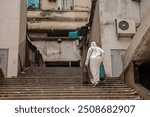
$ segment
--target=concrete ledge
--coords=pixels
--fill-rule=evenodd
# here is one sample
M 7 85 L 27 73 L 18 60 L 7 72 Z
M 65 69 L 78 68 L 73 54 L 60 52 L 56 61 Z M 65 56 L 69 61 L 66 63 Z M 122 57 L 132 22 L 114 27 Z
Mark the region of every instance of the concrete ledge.
M 28 29 L 42 29 L 57 30 L 64 30 L 62 29 L 67 30 L 71 30 L 79 28 L 86 25 L 87 22 L 68 22 L 54 21 L 48 22 L 50 21 L 44 21 L 40 22 L 30 23 L 28 21 Z
M 28 11 L 27 15 L 28 19 L 28 21 L 38 21 L 43 20 L 58 21 L 88 21 L 88 14 L 90 13 L 86 12 L 79 12 L 81 11 L 77 12 L 62 12 L 48 11 L 50 12 L 46 11 Z
M 135 84 L 135 89 L 137 92 L 142 98 L 146 100 L 150 100 L 150 91 L 146 89 L 146 88 L 139 84 Z

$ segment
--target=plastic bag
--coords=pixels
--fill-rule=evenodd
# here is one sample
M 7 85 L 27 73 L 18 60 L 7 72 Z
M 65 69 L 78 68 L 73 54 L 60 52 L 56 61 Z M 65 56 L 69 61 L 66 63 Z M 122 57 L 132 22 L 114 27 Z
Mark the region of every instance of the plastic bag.
M 100 66 L 100 80 L 103 81 L 106 79 L 106 74 L 105 69 L 103 63 L 101 63 Z

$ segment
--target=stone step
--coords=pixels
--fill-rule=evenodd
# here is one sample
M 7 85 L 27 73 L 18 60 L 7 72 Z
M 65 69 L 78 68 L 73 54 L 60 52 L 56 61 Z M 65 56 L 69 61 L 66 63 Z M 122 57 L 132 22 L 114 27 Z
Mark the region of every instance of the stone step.
M 53 77 L 51 78 L 55 77 L 53 78 L 59 77 L 59 79 L 61 75 L 62 79 L 64 77 L 70 77 L 70 76 L 74 77 L 78 77 L 78 76 L 82 77 L 82 68 L 78 67 L 59 67 L 61 68 L 57 67 L 50 67 L 52 68 L 48 67 L 49 68 L 41 67 L 38 68 L 34 67 L 30 67 L 32 68 L 25 69 L 24 73 L 23 71 L 21 75 L 24 77 L 39 77 L 39 79 L 41 75 L 42 79 L 44 77 L 48 77 L 46 78 Z
M 5 96 L 9 97 L 10 96 L 15 96 L 13 95 L 18 96 L 37 96 L 35 95 L 40 96 L 88 96 L 92 95 L 96 97 L 97 96 L 119 96 L 117 95 L 122 96 L 131 96 L 131 93 L 103 93 L 101 92 L 102 93 L 96 92 L 90 92 L 92 93 L 88 92 L 78 92 L 80 93 L 76 92 L 70 93 L 72 92 L 67 93 L 67 92 L 60 93 L 54 92 L 56 93 L 52 92 L 54 93 L 49 93 L 35 92 L 30 92 L 32 93 L 28 92 L 21 92 L 23 93 L 19 92 L 15 92 L 17 93 L 0 93 L 0 97 L 7 97 Z M 134 96 L 136 96 L 135 94 Z
M 134 90 L 130 88 L 123 82 L 118 78 L 112 78 L 108 77 L 105 81 L 99 83 L 99 86 L 94 87 L 91 83 L 85 84 L 81 84 L 82 78 L 82 69 L 78 67 L 79 68 L 72 68 L 66 67 L 60 68 L 56 67 L 54 68 L 30 68 L 25 70 L 22 76 L 23 77 L 11 78 L 7 78 L 5 82 L 4 81 L 2 85 L 0 85 L 0 99 L 52 99 L 140 99 L 138 95 Z
M 96 95 L 82 96 L 73 96 L 75 95 L 71 96 L 70 95 L 66 96 L 51 96 L 47 95 L 43 96 L 36 95 L 32 96 L 34 95 L 30 96 L 26 95 L 27 96 L 21 95 L 23 96 L 18 96 L 14 95 L 16 96 L 11 96 L 7 97 L 9 96 L 0 97 L 1 100 L 7 100 L 5 99 L 10 100 L 35 100 L 37 99 L 44 100 L 48 99 L 46 100 L 53 99 L 53 100 L 60 99 L 62 100 L 67 99 L 65 100 L 70 99 L 68 100 L 73 99 L 71 100 L 75 99 L 76 100 L 83 99 L 81 100 L 85 99 L 83 100 L 89 99 L 87 100 L 91 99 L 110 100 L 118 100 L 116 99 L 123 100 L 133 100 L 142 99 L 138 96 L 133 95 L 127 96 L 117 96 L 119 95 L 115 96 L 111 96 L 113 95 L 107 96 L 100 96 L 98 95 L 94 96 Z
M 69 93 L 76 93 L 85 92 L 90 93 L 94 92 L 105 93 L 129 93 L 129 92 L 133 94 L 135 93 L 136 94 L 135 90 L 127 89 L 122 89 L 124 88 L 117 90 L 112 89 L 114 88 L 110 89 L 107 89 L 103 90 L 105 89 L 94 88 L 90 88 L 90 91 L 88 88 L 78 89 L 73 89 L 75 90 L 69 89 L 60 89 L 62 90 L 58 89 L 49 89 L 51 88 L 47 89 L 42 90 L 44 89 L 36 89 L 38 88 L 34 89 L 23 89 L 19 88 L 21 89 L 15 88 L 15 89 L 13 88 L 11 89 L 2 89 L 1 88 L 0 93 L 5 93 L 5 92 L 9 93 L 10 91 L 10 93 L 25 92 L 35 92 L 50 93 L 56 93 L 54 92 L 60 93 L 64 93 L 62 92 Z

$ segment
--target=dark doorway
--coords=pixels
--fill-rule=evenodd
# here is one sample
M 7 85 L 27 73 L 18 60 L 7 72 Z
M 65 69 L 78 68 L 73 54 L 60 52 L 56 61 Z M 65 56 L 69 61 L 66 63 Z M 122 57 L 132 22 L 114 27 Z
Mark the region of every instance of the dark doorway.
M 136 72 L 138 69 L 138 75 L 135 81 L 136 81 L 142 85 L 146 88 L 150 90 L 150 62 L 145 62 L 142 64 L 137 66 L 136 69 L 137 69 Z

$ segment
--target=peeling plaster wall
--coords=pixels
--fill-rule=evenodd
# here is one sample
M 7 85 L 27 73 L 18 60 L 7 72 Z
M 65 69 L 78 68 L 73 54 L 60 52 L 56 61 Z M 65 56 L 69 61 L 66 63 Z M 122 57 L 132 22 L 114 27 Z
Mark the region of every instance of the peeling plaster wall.
M 43 57 L 44 61 L 77 61 L 81 59 L 80 57 L 78 45 L 79 45 L 78 41 L 63 41 L 60 43 L 60 47 L 59 49 L 59 45 L 57 41 L 33 41 L 33 43 L 37 48 L 39 50 Z
M 56 0 L 56 2 L 49 2 L 49 0 L 41 0 L 40 3 L 40 8 L 43 10 L 49 10 L 47 11 L 28 11 L 28 19 L 28 28 L 31 29 L 36 29 L 55 30 L 76 30 L 76 29 L 86 25 L 88 22 L 89 14 L 91 6 L 91 0 L 74 0 L 74 9 L 70 10 L 62 10 L 58 11 L 58 5 L 60 5 L 60 1 Z M 57 40 L 54 42 L 50 42 L 44 41 L 42 42 L 38 41 L 34 42 L 35 45 L 40 52 L 41 52 L 44 59 L 44 61 L 77 61 L 81 59 L 79 49 L 79 44 L 76 43 L 76 41 L 62 41 L 61 46 L 62 53 L 60 55 L 58 52 L 58 44 Z M 35 22 L 36 19 L 41 19 L 36 21 Z
M 46 12 L 38 11 L 28 11 L 27 15 L 29 19 L 30 18 L 49 18 L 49 20 L 54 21 L 58 20 L 59 21 L 65 21 L 71 19 L 69 20 L 76 21 L 81 21 L 79 20 L 83 21 L 87 21 L 88 19 L 88 13 L 86 11 L 82 12 L 78 12 L 74 11 L 71 12 L 67 11 L 69 12 L 55 11 L 50 11 Z
M 88 21 L 88 12 L 73 12 L 75 11 L 69 12 L 61 12 L 63 11 L 57 12 L 54 11 L 50 12 L 33 11 L 28 11 L 28 18 L 35 20 L 33 19 L 36 18 L 46 18 L 49 20 L 45 21 L 29 21 L 28 24 L 28 28 L 31 29 L 39 29 L 37 28 L 42 29 L 75 29 L 79 27 L 84 26 Z
M 131 38 L 129 37 L 122 37 L 118 39 L 117 35 L 116 34 L 116 28 L 115 19 L 119 18 L 132 19 L 138 24 L 140 23 L 139 8 L 139 4 L 140 3 L 129 0 L 99 0 L 100 8 L 99 6 L 100 14 L 100 29 L 102 49 L 104 49 L 105 53 L 104 63 L 107 71 L 107 75 L 110 76 L 112 76 L 112 71 L 111 54 L 111 49 L 127 49 L 131 41 Z

